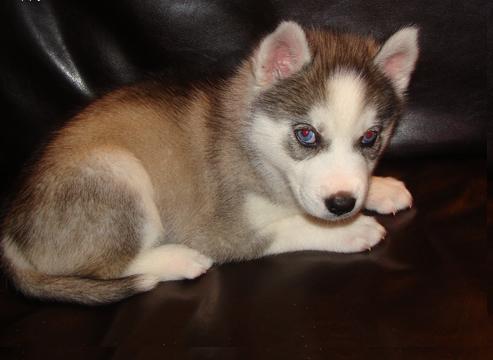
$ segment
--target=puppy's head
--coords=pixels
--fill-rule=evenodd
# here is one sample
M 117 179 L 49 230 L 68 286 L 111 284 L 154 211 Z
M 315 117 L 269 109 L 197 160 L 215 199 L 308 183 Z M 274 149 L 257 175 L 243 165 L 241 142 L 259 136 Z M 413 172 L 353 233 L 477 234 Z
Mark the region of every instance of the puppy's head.
M 306 212 L 316 217 L 332 220 L 348 217 L 359 211 L 363 205 L 367 194 L 369 179 L 376 162 L 389 140 L 395 123 L 400 118 L 403 99 L 418 55 L 417 37 L 418 31 L 413 27 L 404 28 L 393 35 L 381 46 L 372 39 L 347 34 L 306 30 L 292 22 L 284 22 L 260 43 L 251 60 L 255 83 L 255 99 L 251 105 L 252 119 L 249 137 L 257 153 L 260 171 L 268 181 L 275 182 L 281 179 L 287 183 L 290 194 Z

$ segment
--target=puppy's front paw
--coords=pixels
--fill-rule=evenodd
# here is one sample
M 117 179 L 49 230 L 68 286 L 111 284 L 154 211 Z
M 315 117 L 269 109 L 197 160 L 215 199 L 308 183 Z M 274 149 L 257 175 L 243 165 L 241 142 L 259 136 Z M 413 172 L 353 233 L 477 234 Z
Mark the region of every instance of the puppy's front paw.
M 345 239 L 342 244 L 341 252 L 359 252 L 369 250 L 381 241 L 385 236 L 386 232 L 385 228 L 376 221 L 373 217 L 361 215 L 349 225 L 346 230 Z
M 382 214 L 394 214 L 398 211 L 409 208 L 412 206 L 413 199 L 403 182 L 391 177 L 372 177 L 365 206 L 367 210 L 372 210 Z

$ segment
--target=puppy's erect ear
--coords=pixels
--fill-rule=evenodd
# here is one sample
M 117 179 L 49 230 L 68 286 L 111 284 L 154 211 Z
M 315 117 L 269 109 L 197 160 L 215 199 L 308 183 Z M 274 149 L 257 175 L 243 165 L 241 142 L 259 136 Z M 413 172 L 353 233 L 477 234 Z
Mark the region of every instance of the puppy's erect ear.
M 419 50 L 418 47 L 418 28 L 414 27 L 407 27 L 398 31 L 387 40 L 378 53 L 375 58 L 375 63 L 392 82 L 398 94 L 402 96 L 407 88 L 418 57 Z
M 297 23 L 290 21 L 280 23 L 275 31 L 262 40 L 261 44 L 256 50 L 252 59 L 254 74 L 256 79 L 257 85 L 264 87 L 268 86 L 279 80 L 290 76 L 300 70 L 305 64 L 311 60 L 311 57 L 306 37 L 302 28 Z

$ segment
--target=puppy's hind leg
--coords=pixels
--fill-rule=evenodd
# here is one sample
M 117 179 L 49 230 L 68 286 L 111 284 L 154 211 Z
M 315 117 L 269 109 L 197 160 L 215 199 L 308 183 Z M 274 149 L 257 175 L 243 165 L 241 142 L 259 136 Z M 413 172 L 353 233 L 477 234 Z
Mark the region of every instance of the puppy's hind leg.
M 93 305 L 116 301 L 140 292 L 152 289 L 158 281 L 197 277 L 211 266 L 211 261 L 192 250 L 180 245 L 155 247 L 161 241 L 164 232 L 153 194 L 152 184 L 146 170 L 131 153 L 118 149 L 106 148 L 94 150 L 87 156 L 68 166 L 62 164 L 52 165 L 49 172 L 37 174 L 37 179 L 24 188 L 23 197 L 17 199 L 2 228 L 4 263 L 16 287 L 28 295 L 46 299 L 52 299 Z
M 157 246 L 164 231 L 156 205 L 153 199 L 153 192 L 152 185 L 145 170 L 135 161 L 131 161 L 128 155 L 118 157 L 114 152 L 109 160 L 107 154 L 100 157 L 113 172 L 114 176 L 120 179 L 125 179 L 126 183 L 139 192 L 143 214 L 143 231 L 140 235 L 140 250 L 128 264 L 123 272 L 123 276 L 140 275 L 147 275 L 155 278 L 159 281 L 165 281 L 195 278 L 207 271 L 212 265 L 212 260 L 196 251 L 183 245 L 172 244 Z
M 203 274 L 213 265 L 213 260 L 186 246 L 177 244 L 169 244 L 147 249 L 143 251 L 130 263 L 125 272 L 124 276 L 137 275 L 149 275 L 154 276 L 160 281 L 165 281 L 187 279 L 193 279 Z

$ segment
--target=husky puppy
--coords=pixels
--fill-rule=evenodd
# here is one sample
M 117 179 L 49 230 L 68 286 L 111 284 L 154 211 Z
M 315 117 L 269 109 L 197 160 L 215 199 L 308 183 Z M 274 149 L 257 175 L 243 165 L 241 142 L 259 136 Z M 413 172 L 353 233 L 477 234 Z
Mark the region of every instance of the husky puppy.
M 166 86 L 156 80 L 120 89 L 98 100 L 72 119 L 48 145 L 12 204 L 2 224 L 2 244 L 5 269 L 18 289 L 28 295 L 40 298 L 91 304 L 107 303 L 154 288 L 159 281 L 197 278 L 215 263 L 252 259 L 268 255 L 303 250 L 361 252 L 374 246 L 385 236 L 385 230 L 374 218 L 358 214 L 362 207 L 386 214 L 410 207 L 413 199 L 403 183 L 395 179 L 370 176 L 401 115 L 405 92 L 418 55 L 417 28 L 403 28 L 381 45 L 374 40 L 349 34 L 304 29 L 294 22 L 282 22 L 273 33 L 265 37 L 228 81 L 186 89 Z

